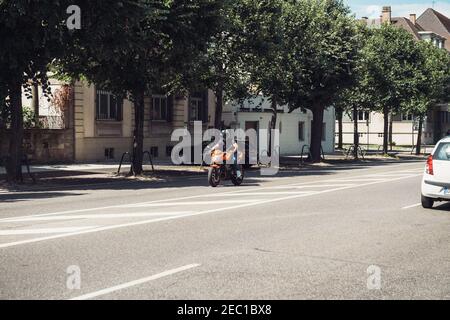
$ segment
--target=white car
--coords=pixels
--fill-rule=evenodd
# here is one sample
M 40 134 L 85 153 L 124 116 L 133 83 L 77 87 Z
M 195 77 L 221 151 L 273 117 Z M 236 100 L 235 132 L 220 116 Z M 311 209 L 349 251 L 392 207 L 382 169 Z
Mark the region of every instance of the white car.
M 450 201 L 450 136 L 439 141 L 435 147 L 432 154 L 428 157 L 421 189 L 422 195 L 421 199 L 423 208 L 432 208 L 435 201 Z

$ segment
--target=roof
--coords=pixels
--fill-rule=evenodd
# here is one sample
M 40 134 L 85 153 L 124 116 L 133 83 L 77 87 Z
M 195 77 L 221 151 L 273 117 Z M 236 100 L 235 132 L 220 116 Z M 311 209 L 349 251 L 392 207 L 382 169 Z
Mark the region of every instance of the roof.
M 429 7 L 424 13 L 417 18 L 417 23 L 422 26 L 425 30 L 434 32 L 447 39 L 445 46 L 450 52 L 450 18 L 439 12 Z
M 420 25 L 418 23 L 414 24 L 407 18 L 403 17 L 392 17 L 391 20 L 392 25 L 399 27 L 405 30 L 411 34 L 412 34 L 415 39 L 417 40 L 421 40 L 421 36 L 420 36 L 419 32 L 427 31 L 429 31 L 425 29 Z M 381 24 L 381 19 L 364 19 L 360 21 L 365 22 L 367 26 L 372 27 L 379 27 Z
M 420 31 L 425 31 L 424 27 L 423 29 L 419 24 L 413 24 L 409 19 L 402 17 L 395 17 L 391 19 L 392 24 L 406 30 L 414 36 L 416 40 L 420 40 L 421 38 L 419 34 Z

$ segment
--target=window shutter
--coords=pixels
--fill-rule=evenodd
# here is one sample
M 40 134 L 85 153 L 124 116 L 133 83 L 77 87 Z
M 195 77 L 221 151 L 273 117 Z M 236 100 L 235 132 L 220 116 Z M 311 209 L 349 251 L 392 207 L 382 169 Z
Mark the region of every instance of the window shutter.
M 123 119 L 123 109 L 124 99 L 118 99 L 117 104 L 117 119 L 118 121 L 122 121 Z
M 153 120 L 153 115 L 154 111 L 153 113 L 154 105 L 153 107 L 154 102 L 153 95 L 151 95 L 149 101 L 150 99 L 149 104 L 149 120 Z
M 97 120 L 99 119 L 100 111 L 98 95 L 98 90 L 99 89 L 95 88 L 95 100 L 96 110 L 95 119 Z
M 166 116 L 167 118 L 167 122 L 171 122 L 173 121 L 173 117 L 174 101 L 174 97 L 173 95 L 169 95 L 167 98 L 167 112 Z
M 202 119 L 204 123 L 208 124 L 208 120 L 209 112 L 208 113 L 209 105 L 209 90 L 205 90 L 205 91 L 203 94 L 203 110 Z

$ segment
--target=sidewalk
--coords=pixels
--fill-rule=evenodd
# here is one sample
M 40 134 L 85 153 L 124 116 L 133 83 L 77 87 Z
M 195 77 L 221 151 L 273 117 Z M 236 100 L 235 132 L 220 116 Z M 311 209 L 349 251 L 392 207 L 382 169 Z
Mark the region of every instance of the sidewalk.
M 146 181 L 144 182 L 170 181 L 179 177 L 183 177 L 203 175 L 208 168 L 198 166 L 174 165 L 167 161 L 155 161 L 154 166 L 155 171 L 153 174 L 151 165 L 144 165 L 145 173 L 143 177 L 127 177 L 130 170 L 130 164 L 126 164 L 122 165 L 120 175 L 116 174 L 120 163 L 107 162 L 103 163 L 83 163 L 69 164 L 47 165 L 30 165 L 30 171 L 37 182 L 33 184 L 31 179 L 27 172 L 27 168 L 23 166 L 22 170 L 25 183 L 12 186 L 6 183 L 6 173 L 4 167 L 0 167 L 0 193 L 11 191 L 31 191 L 36 188 L 41 189 L 46 186 L 53 188 L 72 186 L 82 186 L 107 184 L 128 181 Z
M 421 155 L 417 156 L 409 152 L 403 151 L 397 151 L 389 152 L 390 156 L 384 156 L 376 151 L 370 151 L 364 154 L 364 158 L 360 156 L 359 160 L 355 160 L 351 154 L 347 157 L 346 150 L 336 151 L 332 153 L 325 154 L 325 161 L 321 163 L 313 164 L 309 164 L 305 162 L 301 165 L 306 166 L 327 166 L 341 164 L 348 164 L 362 162 L 381 162 L 404 161 L 420 161 L 426 159 L 427 155 Z M 301 157 L 298 155 L 294 155 L 290 156 L 282 156 L 280 159 L 280 166 L 291 166 L 295 165 L 299 166 L 301 163 Z M 303 157 L 306 159 L 306 156 Z

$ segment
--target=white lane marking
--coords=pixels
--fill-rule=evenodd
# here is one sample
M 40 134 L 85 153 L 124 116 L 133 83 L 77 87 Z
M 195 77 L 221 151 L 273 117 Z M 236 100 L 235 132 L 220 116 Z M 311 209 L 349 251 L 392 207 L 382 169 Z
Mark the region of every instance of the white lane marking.
M 117 206 L 120 208 L 126 208 L 149 207 L 155 207 L 174 206 L 178 206 L 183 205 L 181 206 L 200 205 L 210 205 L 221 204 L 244 203 L 249 203 L 256 202 L 259 200 L 257 199 L 251 199 L 241 200 L 235 199 L 237 200 L 211 200 L 201 201 L 179 202 L 170 202 L 164 203 L 132 204 Z
M 122 224 L 103 227 L 71 233 L 25 240 L 0 244 L 0 248 L 6 248 L 24 244 L 33 243 L 48 240 L 79 235 L 115 229 L 148 224 L 152 223 L 196 216 L 211 213 L 235 209 L 264 204 L 288 200 L 327 193 L 350 189 L 357 187 L 359 188 L 372 185 L 379 184 L 385 182 L 391 182 L 406 179 L 412 177 L 401 177 L 388 180 L 370 182 L 353 186 L 343 187 L 319 191 L 315 193 L 301 194 L 277 198 L 273 198 L 256 202 L 246 203 L 229 207 L 224 207 L 202 211 L 190 214 L 173 216 L 167 217 Z
M 334 187 L 350 186 L 354 186 L 357 184 L 312 184 L 310 185 L 292 186 L 276 186 L 272 188 L 277 189 L 298 189 L 315 188 Z
M 71 227 L 49 228 L 27 229 L 18 229 L 0 230 L 0 236 L 18 235 L 41 234 L 67 233 L 71 233 L 83 230 L 97 228 L 97 226 L 86 226 L 82 227 Z
M 141 213 L 123 213 L 101 214 L 95 214 L 75 215 L 53 216 L 36 217 L 22 218 L 13 219 L 6 221 L 0 221 L 0 223 L 9 222 L 20 222 L 43 221 L 53 221 L 64 220 L 87 219 L 107 219 L 134 218 L 156 216 L 178 215 L 185 214 L 189 214 L 194 211 L 182 211 L 180 212 L 163 212 Z
M 408 206 L 402 207 L 402 210 L 405 210 L 416 207 L 421 206 L 421 203 L 417 203 L 417 204 L 410 205 Z
M 316 191 L 299 191 L 285 192 L 281 191 L 281 192 L 238 192 L 230 194 L 222 195 L 218 194 L 212 195 L 211 196 L 219 197 L 228 196 L 250 196 L 259 195 L 284 195 L 289 194 L 293 195 L 298 194 L 313 193 Z
M 384 178 L 394 176 L 405 176 L 413 174 L 414 173 L 383 173 L 379 174 L 375 174 L 365 175 L 368 177 L 380 177 Z
M 349 179 L 351 178 L 345 179 L 338 179 L 332 181 L 339 182 L 356 182 L 373 181 L 385 181 L 388 179 L 384 178 L 370 178 L 360 177 L 362 178 L 357 178 Z
M 104 289 L 72 298 L 68 300 L 85 300 L 90 299 L 107 294 L 117 291 L 146 283 L 155 280 L 188 270 L 194 268 L 199 267 L 201 264 L 190 264 L 188 265 L 166 271 L 147 277 L 125 283 Z

